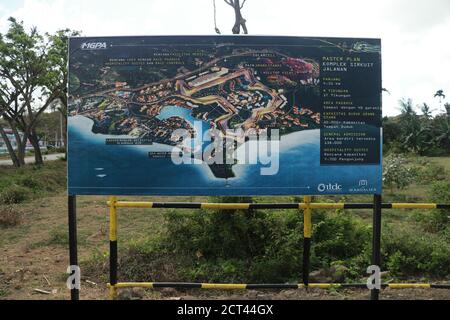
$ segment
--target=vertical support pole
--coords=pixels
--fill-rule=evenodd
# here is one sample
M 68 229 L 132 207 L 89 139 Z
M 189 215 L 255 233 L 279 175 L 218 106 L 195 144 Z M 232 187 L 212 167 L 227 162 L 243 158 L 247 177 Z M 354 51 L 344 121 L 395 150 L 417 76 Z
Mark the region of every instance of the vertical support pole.
M 72 195 L 68 195 L 68 213 L 69 235 L 69 254 L 70 266 L 78 266 L 77 242 L 77 234 L 76 211 L 76 196 Z M 79 300 L 79 290 L 75 287 L 71 289 L 71 300 Z
M 116 287 L 118 280 L 117 281 L 118 257 L 117 234 L 117 209 L 116 207 L 117 197 L 110 197 L 109 205 L 110 211 L 110 272 L 110 287 L 109 296 L 111 300 L 117 299 L 117 287 Z
M 312 196 L 304 196 L 304 200 L 306 207 L 304 210 L 304 231 L 303 254 L 303 283 L 307 288 L 309 285 L 310 261 L 311 236 L 312 234 L 312 212 L 310 206 L 312 200 Z
M 381 231 L 382 209 L 382 195 L 374 195 L 374 200 L 373 223 L 373 234 L 372 257 L 372 265 L 377 266 L 381 268 Z M 379 300 L 379 289 L 372 289 L 371 292 L 371 300 Z

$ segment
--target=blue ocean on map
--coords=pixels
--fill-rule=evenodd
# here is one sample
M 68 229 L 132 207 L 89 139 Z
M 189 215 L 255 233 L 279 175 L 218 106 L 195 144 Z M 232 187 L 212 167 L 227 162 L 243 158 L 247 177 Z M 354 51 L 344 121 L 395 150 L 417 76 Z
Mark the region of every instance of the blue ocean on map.
M 320 130 L 308 130 L 294 133 L 281 137 L 280 146 L 279 169 L 277 175 L 267 176 L 261 175 L 261 169 L 269 166 L 260 164 L 233 165 L 235 178 L 225 179 L 215 178 L 207 164 L 189 164 L 175 165 L 170 158 L 155 159 L 149 157 L 149 152 L 171 152 L 173 147 L 159 144 L 138 146 L 114 145 L 106 145 L 105 140 L 109 138 L 131 138 L 127 136 L 112 136 L 92 133 L 93 121 L 83 116 L 69 117 L 69 132 L 70 142 L 68 150 L 69 164 L 69 194 L 128 195 L 283 195 L 345 194 L 360 193 L 373 194 L 381 191 L 381 167 L 376 165 L 326 166 L 325 170 L 320 164 Z M 183 116 L 189 122 L 196 121 L 186 109 L 174 107 L 166 107 L 158 117 L 163 120 L 176 114 Z M 207 130 L 209 125 L 204 121 L 202 129 Z

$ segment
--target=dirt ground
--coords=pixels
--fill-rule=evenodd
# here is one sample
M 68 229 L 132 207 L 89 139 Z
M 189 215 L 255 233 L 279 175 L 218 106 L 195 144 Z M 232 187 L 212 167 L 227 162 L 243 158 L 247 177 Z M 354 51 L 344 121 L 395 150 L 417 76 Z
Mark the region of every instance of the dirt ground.
M 21 222 L 18 226 L 0 229 L 0 299 L 17 300 L 57 300 L 70 298 L 70 293 L 65 285 L 68 262 L 67 229 L 67 210 L 65 193 L 56 196 L 37 200 L 22 206 L 23 213 Z M 311 299 L 320 300 L 326 299 L 341 300 L 347 299 L 366 300 L 370 295 L 369 290 L 329 290 L 315 289 L 252 291 L 219 291 L 162 289 L 164 290 L 130 290 L 121 292 L 121 298 L 187 300 L 194 299 L 254 299 L 267 300 L 276 299 L 307 300 Z M 107 211 L 104 196 L 78 199 L 78 218 L 79 260 L 87 259 L 95 253 L 105 253 L 108 249 L 108 224 Z M 402 290 L 384 289 L 381 294 L 381 299 L 413 299 L 434 300 L 441 299 L 450 300 L 450 290 L 428 289 L 406 289 Z M 90 279 L 83 277 L 80 298 L 100 300 L 109 298 L 106 286 L 100 279 Z M 152 214 L 133 214 L 137 223 L 158 224 L 163 211 Z M 119 220 L 122 235 L 133 231 L 133 224 L 129 222 L 130 213 L 124 212 Z M 37 292 L 36 289 L 47 291 L 47 294 Z

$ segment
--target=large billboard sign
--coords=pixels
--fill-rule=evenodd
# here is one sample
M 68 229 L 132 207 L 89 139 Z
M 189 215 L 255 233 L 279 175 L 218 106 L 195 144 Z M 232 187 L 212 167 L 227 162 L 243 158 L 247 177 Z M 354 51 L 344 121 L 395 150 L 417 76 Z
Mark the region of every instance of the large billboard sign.
M 184 36 L 154 37 L 133 37 L 71 38 L 69 52 L 68 184 L 69 194 L 78 195 L 309 195 L 332 194 L 381 194 L 381 116 L 381 44 L 379 39 L 322 38 L 244 36 Z

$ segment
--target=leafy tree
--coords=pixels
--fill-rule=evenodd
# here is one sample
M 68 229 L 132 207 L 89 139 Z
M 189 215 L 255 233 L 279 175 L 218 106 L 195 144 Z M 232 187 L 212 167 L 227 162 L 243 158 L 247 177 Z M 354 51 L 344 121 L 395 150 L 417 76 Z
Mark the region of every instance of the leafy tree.
M 60 119 L 61 115 L 59 111 L 55 111 L 51 112 L 47 112 L 43 113 L 41 117 L 40 117 L 36 126 L 36 130 L 39 136 L 45 139 L 47 142 L 55 140 L 55 144 L 60 138 L 60 125 L 61 127 Z
M 13 123 L 9 126 L 14 129 L 12 130 L 15 136 L 17 147 L 15 150 L 5 130 L 3 121 L 0 121 L 0 136 L 5 144 L 14 166 L 19 167 L 25 164 L 25 149 L 26 139 L 23 141 Z M 7 115 L 9 110 L 13 108 L 13 105 L 17 105 L 17 101 L 18 95 L 16 91 L 10 89 L 6 83 L 0 79 L 0 120 L 4 117 L 8 119 Z
M 427 103 L 423 103 L 421 107 L 421 111 L 424 117 L 428 120 L 432 118 L 432 111 L 430 107 L 429 107 Z
M 4 37 L 1 37 L 0 48 L 0 77 L 7 82 L 7 86 L 12 87 L 19 95 L 18 104 L 14 110 L 10 108 L 7 120 L 11 123 L 15 123 L 18 128 L 24 133 L 24 137 L 28 138 L 34 149 L 36 164 L 43 164 L 42 156 L 39 144 L 39 138 L 36 132 L 36 124 L 39 117 L 47 108 L 55 98 L 55 95 L 48 95 L 43 89 L 43 85 L 48 81 L 49 73 L 48 46 L 44 41 L 43 37 L 39 34 L 36 28 L 32 28 L 28 33 L 24 27 L 23 22 L 19 22 L 13 18 L 9 18 L 10 28 Z
M 398 152 L 403 152 L 402 146 L 399 140 L 399 122 L 398 117 L 384 117 L 382 121 L 383 129 L 383 139 L 384 149 L 383 147 L 384 152 L 391 152 L 389 151 Z
M 36 129 L 37 123 L 44 112 L 55 102 L 59 105 L 58 109 L 63 115 L 63 119 L 66 119 L 67 109 L 67 37 L 80 34 L 67 29 L 59 31 L 53 35 L 46 34 L 45 37 L 38 33 L 37 29 L 33 28 L 27 33 L 22 22 L 18 22 L 15 18 L 9 18 L 10 26 L 8 32 L 0 37 L 0 78 L 4 88 L 17 93 L 18 97 L 15 101 L 14 108 L 10 107 L 3 113 L 3 117 L 9 122 L 10 126 L 22 131 L 25 141 L 29 140 L 34 149 L 35 159 L 36 164 L 44 164 L 39 143 L 40 137 Z
M 450 138 L 450 134 L 448 116 L 444 114 L 438 115 L 433 117 L 432 111 L 428 104 L 424 103 L 420 107 L 422 115 L 417 114 L 414 107 L 411 99 L 404 99 L 399 102 L 401 114 L 397 117 L 387 118 L 383 118 L 383 131 L 385 151 L 392 151 L 402 153 L 412 152 L 424 156 L 424 155 L 437 156 L 447 154 L 450 152 L 449 142 Z
M 413 104 L 411 99 L 407 100 L 403 99 L 399 101 L 401 114 L 399 118 L 403 137 L 403 142 L 402 142 L 404 150 L 413 152 L 417 151 L 418 140 L 419 138 L 418 133 L 420 129 L 420 123 L 414 110 Z
M 393 194 L 394 188 L 403 189 L 413 182 L 415 175 L 414 170 L 407 165 L 408 161 L 404 156 L 400 155 L 395 155 L 393 154 L 388 156 L 383 159 L 383 184 L 389 188 L 390 188 L 391 194 Z
M 449 116 L 450 118 L 450 104 L 448 103 L 447 102 L 444 106 L 446 110 L 448 118 Z
M 402 115 L 409 118 L 415 115 L 416 113 L 414 110 L 413 103 L 411 99 L 403 99 L 399 101 L 400 110 Z
M 449 119 L 450 117 L 445 114 L 443 114 L 435 117 L 432 121 L 431 125 L 433 144 L 433 148 L 439 153 L 431 155 L 443 155 L 450 154 L 450 123 Z
M 423 115 L 417 115 L 416 117 L 419 123 L 419 127 L 415 135 L 416 144 L 414 148 L 416 152 L 420 155 L 424 155 L 428 153 L 428 152 L 435 147 L 435 141 L 434 139 L 436 135 L 435 128 L 433 128 L 432 119 L 432 111 L 429 106 L 424 102 L 420 108 Z
M 46 34 L 49 41 L 49 46 L 48 57 L 50 64 L 48 72 L 49 72 L 45 87 L 49 95 L 52 94 L 56 97 L 54 107 L 61 113 L 64 124 L 63 137 L 65 146 L 67 143 L 67 138 L 66 134 L 67 130 L 67 107 L 68 67 L 67 69 L 68 61 L 68 38 L 78 36 L 82 33 L 78 31 L 73 31 L 69 29 L 58 30 L 55 34 Z

